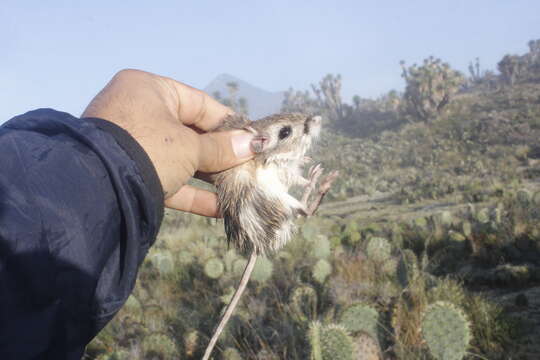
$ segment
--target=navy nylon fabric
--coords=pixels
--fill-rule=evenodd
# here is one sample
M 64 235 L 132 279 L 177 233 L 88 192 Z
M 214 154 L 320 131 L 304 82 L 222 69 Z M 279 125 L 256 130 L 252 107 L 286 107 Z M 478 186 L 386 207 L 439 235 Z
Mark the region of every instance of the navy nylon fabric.
M 80 359 L 87 344 L 112 318 L 127 299 L 134 286 L 139 266 L 156 237 L 163 215 L 163 202 L 149 188 L 140 172 L 140 167 L 109 132 L 102 130 L 93 123 L 50 109 L 39 109 L 14 118 L 0 127 L 0 359 Z

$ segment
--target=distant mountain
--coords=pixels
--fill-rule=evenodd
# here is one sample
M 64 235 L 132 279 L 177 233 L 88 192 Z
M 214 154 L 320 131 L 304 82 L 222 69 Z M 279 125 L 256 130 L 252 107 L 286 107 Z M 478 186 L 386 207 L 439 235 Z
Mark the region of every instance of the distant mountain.
M 230 82 L 234 82 L 238 84 L 238 98 L 243 97 L 247 100 L 249 115 L 251 119 L 257 119 L 280 111 L 284 95 L 284 92 L 270 92 L 257 87 L 233 76 L 228 74 L 220 74 L 205 87 L 204 91 L 211 95 L 218 90 L 222 97 L 229 97 L 228 89 L 226 84 Z

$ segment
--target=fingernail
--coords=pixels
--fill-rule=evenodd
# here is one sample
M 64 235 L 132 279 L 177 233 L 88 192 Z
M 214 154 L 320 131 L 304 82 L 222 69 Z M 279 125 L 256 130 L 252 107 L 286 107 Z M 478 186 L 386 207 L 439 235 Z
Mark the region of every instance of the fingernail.
M 232 144 L 233 150 L 237 158 L 244 158 L 249 157 L 253 155 L 250 144 L 253 138 L 253 134 L 247 132 L 243 132 L 239 134 L 232 137 Z

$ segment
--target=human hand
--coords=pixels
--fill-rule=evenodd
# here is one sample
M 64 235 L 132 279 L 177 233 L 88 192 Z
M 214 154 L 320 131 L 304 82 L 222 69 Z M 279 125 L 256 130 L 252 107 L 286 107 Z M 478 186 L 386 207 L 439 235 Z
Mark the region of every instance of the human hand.
M 218 172 L 247 161 L 253 156 L 250 145 L 253 135 L 245 131 L 209 132 L 217 127 L 225 116 L 234 113 L 231 109 L 221 104 L 203 92 L 184 84 L 168 78 L 137 70 L 122 70 L 116 74 L 106 86 L 90 103 L 81 117 L 98 117 L 112 122 L 128 131 L 144 149 L 150 158 L 160 179 L 165 196 L 165 206 L 206 216 L 219 216 L 217 208 L 217 197 L 214 193 L 186 185 L 187 180 L 195 175 Z

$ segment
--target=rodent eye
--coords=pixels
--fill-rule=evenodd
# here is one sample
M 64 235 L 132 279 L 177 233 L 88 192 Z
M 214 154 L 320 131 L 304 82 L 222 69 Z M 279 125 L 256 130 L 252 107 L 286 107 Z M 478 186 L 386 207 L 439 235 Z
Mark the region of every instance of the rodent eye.
M 279 139 L 282 140 L 286 138 L 290 135 L 292 130 L 290 126 L 285 126 L 281 128 L 279 132 Z

